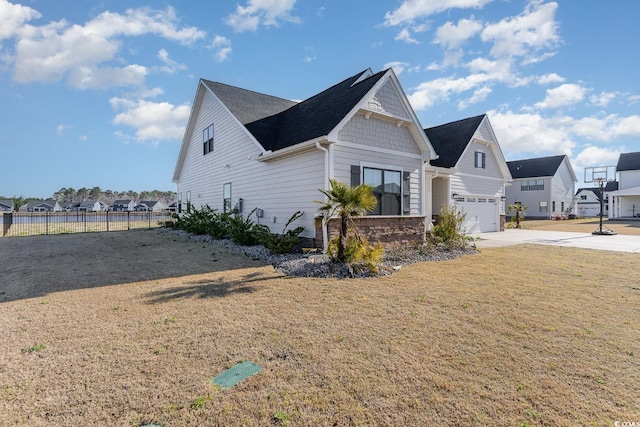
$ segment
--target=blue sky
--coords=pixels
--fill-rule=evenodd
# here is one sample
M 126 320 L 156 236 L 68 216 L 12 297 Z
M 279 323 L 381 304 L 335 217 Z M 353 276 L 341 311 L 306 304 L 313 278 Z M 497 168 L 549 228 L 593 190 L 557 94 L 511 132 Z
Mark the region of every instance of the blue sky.
M 392 0 L 388 1 L 244 0 L 206 2 L 86 0 L 0 0 L 0 196 L 48 197 L 63 187 L 99 187 L 116 191 L 175 190 L 171 178 L 198 81 L 200 77 L 299 101 L 369 67 L 375 72 L 393 66 L 424 128 L 488 112 L 507 160 L 568 153 L 578 177 L 582 179 L 583 167 L 615 164 L 620 152 L 640 151 L 640 57 L 638 53 L 640 0 L 563 0 Z

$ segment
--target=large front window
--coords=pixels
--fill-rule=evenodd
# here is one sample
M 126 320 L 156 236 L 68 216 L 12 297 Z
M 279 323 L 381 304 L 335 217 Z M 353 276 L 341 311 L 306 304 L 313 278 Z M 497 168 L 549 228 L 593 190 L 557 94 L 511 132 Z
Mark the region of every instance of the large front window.
M 363 170 L 363 179 L 364 183 L 372 187 L 375 196 L 378 202 L 376 208 L 369 214 L 374 215 L 401 215 L 401 209 L 402 179 L 400 171 L 385 170 L 365 167 Z

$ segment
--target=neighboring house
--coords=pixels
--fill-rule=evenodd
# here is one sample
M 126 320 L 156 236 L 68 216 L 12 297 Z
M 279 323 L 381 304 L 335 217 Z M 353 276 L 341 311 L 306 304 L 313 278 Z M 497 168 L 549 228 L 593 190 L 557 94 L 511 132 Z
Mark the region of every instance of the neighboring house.
M 166 207 L 162 202 L 158 201 L 140 201 L 134 208 L 135 211 L 142 211 L 161 212 L 166 209 Z
M 640 152 L 620 154 L 616 169 L 618 177 L 618 190 L 609 192 L 609 218 L 640 218 Z
M 575 185 L 577 179 L 567 155 L 558 155 L 546 157 L 512 161 L 507 162 L 513 181 L 512 185 L 507 188 L 507 205 L 519 203 L 527 207 L 526 217 L 530 219 L 549 219 L 558 217 L 562 215 L 575 214 Z
M 31 201 L 24 205 L 19 208 L 19 212 L 58 212 L 62 211 L 62 206 L 55 200 L 34 200 L 36 201 Z
M 0 212 L 13 212 L 14 210 L 14 202 L 15 201 L 6 199 L 7 200 L 0 200 Z
M 293 226 L 304 225 L 303 237 L 314 238 L 320 246 L 335 234 L 334 224 L 327 227 L 317 218 L 319 204 L 315 202 L 324 198 L 318 189 L 329 189 L 329 178 L 355 185 L 363 183 L 371 185 L 379 203 L 373 213 L 359 223 L 369 236 L 379 240 L 414 241 L 423 237 L 427 219 L 431 219 L 431 195 L 425 192 L 425 165 L 436 156 L 394 72 L 388 69 L 377 73 L 365 70 L 299 103 L 203 79 L 199 82 L 173 176 L 181 209 L 206 205 L 221 212 L 236 209 L 245 216 L 257 207 L 252 220 L 269 226 L 273 232 L 281 232 L 287 221 L 295 212 L 302 211 L 303 215 Z
M 67 207 L 67 210 L 74 212 L 99 212 L 104 211 L 108 209 L 108 205 L 102 202 L 98 201 L 84 201 L 78 202 L 72 204 Z
M 595 217 L 600 215 L 601 192 L 599 187 L 592 187 L 588 188 L 579 188 L 576 194 L 576 212 L 578 216 L 585 217 Z M 614 191 L 618 189 L 618 182 L 608 182 L 603 190 L 604 195 L 603 206 L 603 216 L 608 216 L 609 196 L 608 198 L 609 192 Z
M 112 211 L 133 211 L 135 207 L 136 203 L 133 199 L 123 199 L 119 200 L 115 200 L 111 208 Z
M 173 213 L 177 213 L 178 211 L 178 204 L 177 202 L 173 202 L 167 206 L 167 211 Z
M 428 173 L 432 177 L 431 188 L 434 215 L 438 214 L 442 208 L 455 204 L 458 211 L 466 214 L 465 222 L 463 226 L 467 233 L 503 231 L 505 214 L 505 188 L 511 180 L 510 172 L 487 115 L 481 115 L 426 129 L 426 133 L 439 158 L 431 161 Z

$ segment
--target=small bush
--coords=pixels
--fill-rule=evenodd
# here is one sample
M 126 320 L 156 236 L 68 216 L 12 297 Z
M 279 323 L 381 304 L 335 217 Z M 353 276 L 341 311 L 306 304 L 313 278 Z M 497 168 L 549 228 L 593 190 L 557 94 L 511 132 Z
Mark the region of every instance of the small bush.
M 235 211 L 226 218 L 228 234 L 230 238 L 234 243 L 245 246 L 252 246 L 259 243 L 260 230 L 251 218 L 251 217 L 258 208 L 254 208 L 247 216 L 245 219 L 239 212 Z
M 370 244 L 366 238 L 356 235 L 353 229 L 348 233 L 347 244 L 345 254 L 344 262 L 348 264 L 355 269 L 363 269 L 374 273 L 378 273 L 378 264 L 383 261 L 385 250 L 381 243 Z M 338 254 L 339 236 L 329 242 L 327 254 L 333 262 L 339 262 Z
M 458 212 L 455 206 L 443 207 L 440 213 L 438 222 L 431 231 L 431 238 L 436 244 L 440 244 L 448 249 L 461 249 L 467 246 L 468 239 L 465 232 L 466 231 L 461 228 L 466 218 L 466 214 L 462 212 Z
M 271 233 L 270 229 L 265 225 L 256 225 L 255 229 L 259 237 L 259 241 L 273 254 L 277 254 L 292 253 L 296 245 L 300 244 L 300 239 L 299 235 L 304 231 L 304 227 L 300 226 L 290 230 L 287 230 L 288 226 L 303 215 L 303 212 L 297 210 L 289 219 L 285 225 L 281 234 Z
M 209 235 L 216 239 L 223 239 L 227 233 L 227 219 L 228 214 L 224 213 L 220 213 L 204 204 L 199 210 L 192 207 L 189 212 L 185 213 L 181 216 L 176 215 L 177 219 L 175 223 L 172 227 L 183 230 L 190 233 L 198 235 Z

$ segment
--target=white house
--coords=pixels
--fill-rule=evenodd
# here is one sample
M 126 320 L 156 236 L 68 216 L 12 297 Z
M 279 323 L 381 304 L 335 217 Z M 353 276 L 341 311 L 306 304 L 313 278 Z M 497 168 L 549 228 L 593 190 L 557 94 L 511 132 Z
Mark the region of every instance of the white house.
M 431 195 L 427 194 L 425 164 L 437 157 L 393 71 L 389 69 L 374 74 L 371 70 L 365 70 L 299 103 L 203 79 L 199 82 L 173 176 L 177 189 L 180 209 L 206 205 L 221 211 L 236 208 L 245 216 L 257 207 L 253 220 L 267 225 L 275 232 L 281 232 L 288 219 L 299 210 L 305 214 L 295 223 L 306 227 L 303 236 L 325 243 L 332 227 L 317 227 L 318 203 L 323 197 L 319 189 L 329 189 L 329 178 L 353 184 L 366 183 L 372 185 L 379 202 L 375 212 L 366 218 L 370 232 L 378 236 L 397 233 L 408 239 L 421 238 L 431 214 Z
M 576 212 L 578 216 L 585 217 L 595 217 L 600 215 L 601 197 L 601 192 L 599 187 L 591 187 L 589 188 L 579 188 L 576 194 Z M 609 193 L 618 189 L 618 182 L 607 182 L 603 189 L 604 197 L 602 208 L 603 208 L 603 216 L 608 216 L 609 197 Z
M 467 215 L 463 226 L 467 233 L 504 231 L 506 187 L 511 181 L 510 172 L 487 115 L 481 115 L 425 129 L 427 135 L 439 158 L 431 161 L 427 169 L 431 182 L 431 190 L 434 216 L 438 214 L 442 208 L 455 204 L 458 212 L 462 211 Z
M 12 212 L 14 209 L 14 201 L 12 200 L 7 199 L 4 199 L 0 200 L 0 212 Z
M 135 211 L 144 211 L 157 212 L 161 212 L 168 207 L 163 203 L 159 201 L 140 201 L 134 208 Z
M 133 211 L 135 207 L 136 203 L 135 200 L 131 199 L 118 199 L 113 202 L 111 209 L 113 211 Z
M 618 190 L 609 192 L 609 218 L 640 218 L 640 152 L 620 154 L 616 169 L 618 177 Z
M 550 219 L 570 214 L 575 214 L 575 185 L 577 179 L 567 155 L 563 155 L 512 161 L 507 162 L 512 177 L 514 181 L 512 185 L 507 188 L 507 205 L 519 203 L 527 207 L 526 216 L 531 219 Z

